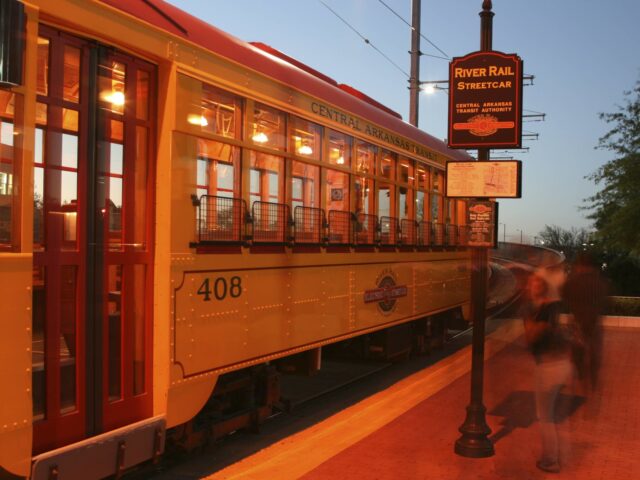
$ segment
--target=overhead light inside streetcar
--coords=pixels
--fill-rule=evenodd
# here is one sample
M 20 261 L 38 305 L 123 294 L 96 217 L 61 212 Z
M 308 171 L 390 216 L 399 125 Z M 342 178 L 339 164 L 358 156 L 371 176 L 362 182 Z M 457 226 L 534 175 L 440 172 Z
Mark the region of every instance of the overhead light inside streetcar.
M 125 96 L 123 92 L 119 91 L 110 91 L 103 95 L 103 99 L 108 102 L 115 106 L 123 106 L 125 103 Z
M 265 143 L 269 140 L 267 135 L 263 132 L 257 132 L 259 133 L 255 133 L 252 137 L 253 142 L 258 143 Z
M 193 125 L 205 127 L 208 126 L 208 122 L 206 118 L 202 115 L 194 114 L 189 114 L 187 119 L 188 123 L 192 124 Z
M 312 148 L 306 143 L 304 143 L 299 147 L 298 152 L 299 154 L 304 155 L 311 155 L 313 152 Z
M 342 155 L 337 158 L 336 163 L 340 165 L 344 164 L 345 160 L 344 162 L 344 157 Z

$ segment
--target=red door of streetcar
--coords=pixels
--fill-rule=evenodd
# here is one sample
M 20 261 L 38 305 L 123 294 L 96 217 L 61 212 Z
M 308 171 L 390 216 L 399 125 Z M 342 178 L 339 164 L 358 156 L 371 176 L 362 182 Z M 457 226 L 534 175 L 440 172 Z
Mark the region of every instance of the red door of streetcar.
M 151 413 L 151 347 L 153 152 L 153 108 L 155 69 L 152 65 L 41 25 L 38 43 L 37 122 L 34 158 L 34 269 L 33 292 L 33 367 L 34 453 L 45 451 L 148 417 Z

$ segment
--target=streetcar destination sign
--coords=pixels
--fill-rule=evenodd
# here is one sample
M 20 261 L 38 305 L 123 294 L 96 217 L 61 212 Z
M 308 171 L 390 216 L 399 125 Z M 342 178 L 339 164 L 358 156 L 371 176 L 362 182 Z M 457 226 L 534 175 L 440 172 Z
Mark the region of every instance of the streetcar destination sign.
M 454 58 L 450 64 L 449 81 L 449 120 L 448 145 L 452 148 L 476 149 L 481 148 L 520 148 L 522 133 L 522 61 L 517 54 L 506 54 L 495 51 L 482 51 L 471 53 L 463 57 Z
M 453 198 L 464 198 L 468 197 L 483 198 L 521 198 L 521 180 L 522 162 L 518 160 L 510 160 L 508 161 L 481 161 L 447 162 L 446 169 L 446 196 Z

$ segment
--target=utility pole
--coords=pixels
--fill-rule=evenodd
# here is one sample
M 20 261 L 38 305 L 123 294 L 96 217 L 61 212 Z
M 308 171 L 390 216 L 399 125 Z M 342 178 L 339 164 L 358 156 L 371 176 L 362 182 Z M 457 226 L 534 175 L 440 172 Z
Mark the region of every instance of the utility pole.
M 409 84 L 410 96 L 410 104 L 409 123 L 418 128 L 418 111 L 419 103 L 420 83 L 419 79 L 420 73 L 420 26 L 421 0 L 412 0 L 412 19 L 411 42 L 411 50 L 410 52 L 411 64 Z

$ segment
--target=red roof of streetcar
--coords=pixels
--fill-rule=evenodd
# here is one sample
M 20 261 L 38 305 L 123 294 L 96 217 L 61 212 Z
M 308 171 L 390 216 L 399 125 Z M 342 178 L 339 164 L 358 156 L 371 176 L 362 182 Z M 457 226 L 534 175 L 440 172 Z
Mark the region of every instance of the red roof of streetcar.
M 423 131 L 401 120 L 399 115 L 352 87 L 342 84 L 338 85 L 330 78 L 266 45 L 259 44 L 261 48 L 241 40 L 161 0 L 101 0 L 102 2 L 129 14 L 224 57 L 283 83 L 291 86 L 369 120 L 392 131 L 425 145 L 435 151 L 456 159 L 471 159 L 465 152 L 449 149 L 443 142 Z

